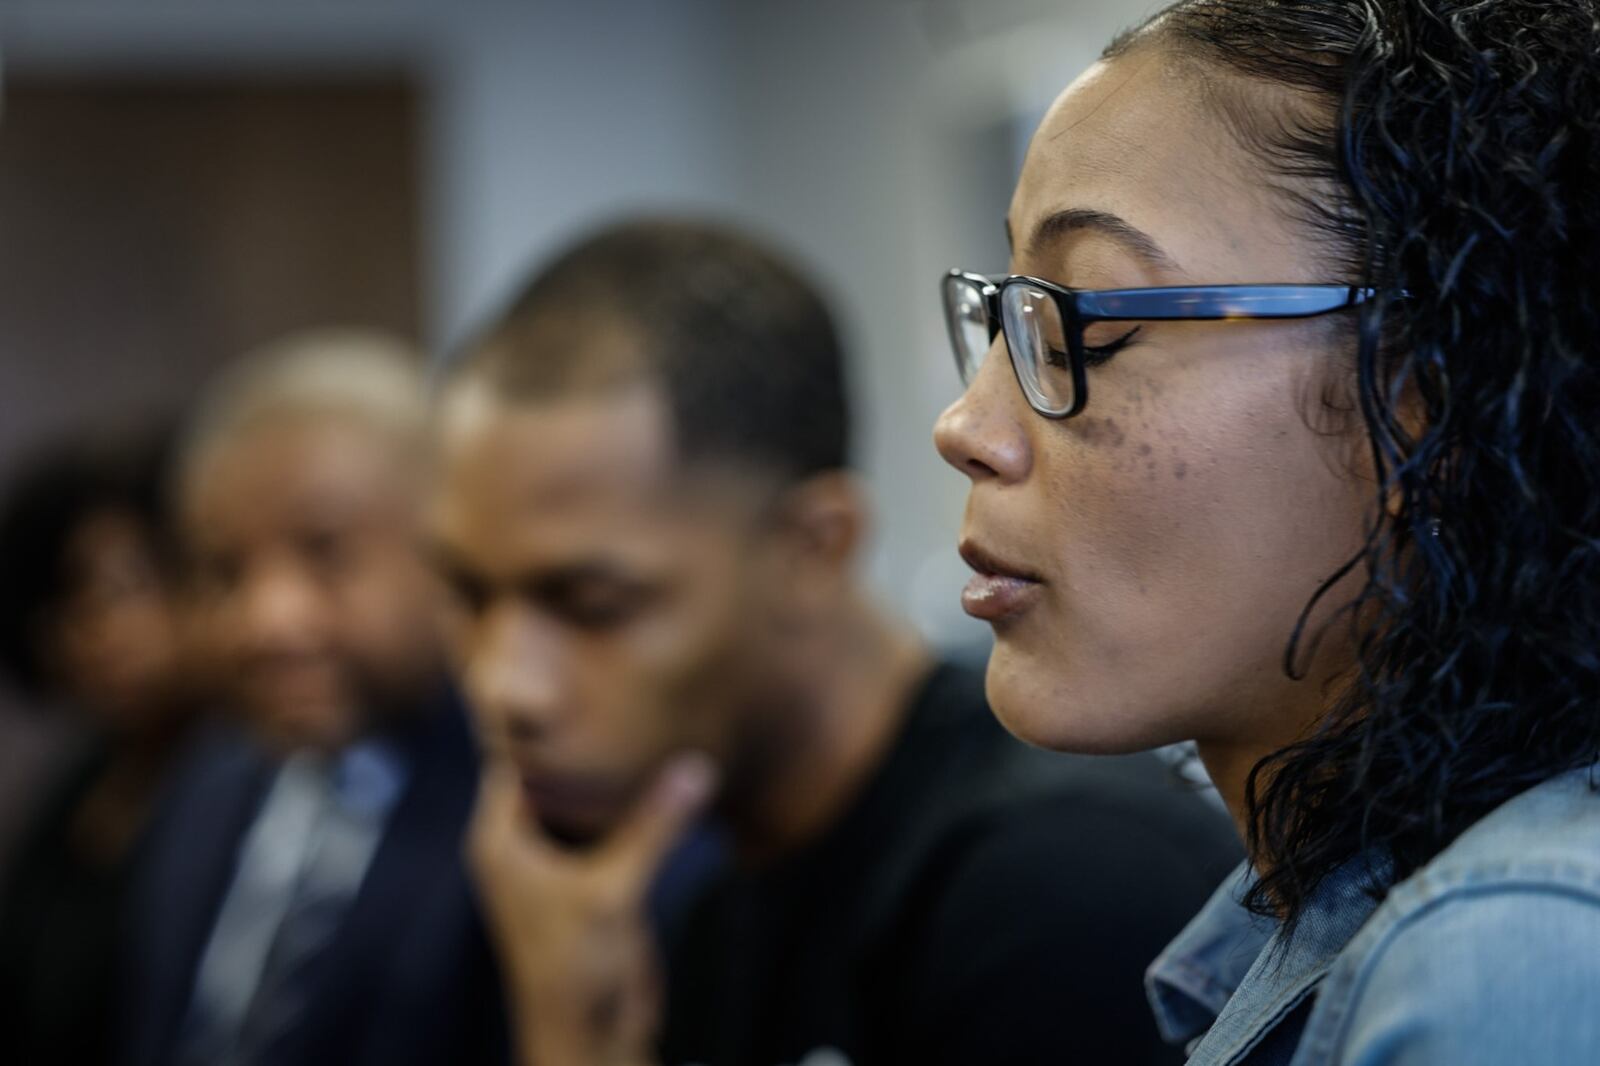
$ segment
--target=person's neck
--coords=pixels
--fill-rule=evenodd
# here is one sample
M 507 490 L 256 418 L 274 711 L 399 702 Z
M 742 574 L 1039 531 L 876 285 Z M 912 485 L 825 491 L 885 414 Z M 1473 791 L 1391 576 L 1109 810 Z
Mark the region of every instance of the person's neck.
M 99 866 L 110 866 L 122 860 L 139 835 L 164 778 L 195 717 L 193 708 L 185 706 L 154 717 L 154 721 L 143 728 L 110 738 L 107 758 L 93 783 L 80 800 L 72 823 L 70 843 L 83 861 Z
M 797 652 L 795 676 L 807 679 L 784 709 L 781 739 L 752 775 L 759 774 L 734 808 L 725 811 L 740 861 L 757 865 L 802 846 L 832 826 L 886 758 L 900 730 L 915 689 L 931 666 L 929 651 L 911 631 L 862 600 L 853 600 L 842 612 L 837 624 L 822 629 Z
M 151 721 L 140 728 L 115 735 L 110 740 L 106 774 L 119 780 L 140 781 L 159 778 L 164 774 L 170 760 L 181 746 L 200 716 L 198 708 L 192 703 L 175 701 L 172 708 L 150 716 Z
M 1272 707 L 1269 713 L 1251 716 L 1248 730 L 1237 736 L 1199 739 L 1196 743 L 1199 758 L 1234 822 L 1242 840 L 1248 842 L 1250 825 L 1249 788 L 1251 773 L 1266 758 L 1306 737 L 1326 712 L 1333 686 L 1331 680 L 1297 682 L 1298 686 L 1261 703 Z M 1270 766 L 1256 776 L 1255 794 L 1259 797 L 1272 778 Z
M 1259 744 L 1231 744 L 1215 742 L 1198 742 L 1197 747 L 1200 760 L 1224 803 L 1242 840 L 1248 840 L 1249 818 L 1247 795 L 1248 778 L 1253 768 L 1276 748 Z

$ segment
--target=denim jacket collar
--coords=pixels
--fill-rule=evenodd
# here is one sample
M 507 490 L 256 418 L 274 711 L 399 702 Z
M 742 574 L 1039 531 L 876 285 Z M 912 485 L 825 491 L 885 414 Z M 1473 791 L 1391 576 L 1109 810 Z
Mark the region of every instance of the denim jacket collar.
M 1378 905 L 1369 888 L 1385 872 L 1363 858 L 1348 863 L 1326 879 L 1307 904 L 1294 937 L 1286 943 L 1276 922 L 1249 913 L 1240 901 L 1255 877 L 1247 862 L 1241 866 L 1149 968 L 1146 988 L 1161 1032 L 1172 1043 L 1192 1042 L 1190 1066 L 1210 1066 L 1238 1062 L 1313 992 L 1334 961 Z

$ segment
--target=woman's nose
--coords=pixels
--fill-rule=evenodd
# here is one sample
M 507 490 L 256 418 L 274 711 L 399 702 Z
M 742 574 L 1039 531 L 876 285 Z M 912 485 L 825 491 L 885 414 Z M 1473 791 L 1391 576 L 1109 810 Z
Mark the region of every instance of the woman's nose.
M 1021 396 L 1002 343 L 997 343 L 989 352 L 963 394 L 940 415 L 934 427 L 934 444 L 945 461 L 975 482 L 993 478 L 1007 484 L 1025 479 L 1031 467 L 1031 451 L 1022 419 L 1034 417 Z

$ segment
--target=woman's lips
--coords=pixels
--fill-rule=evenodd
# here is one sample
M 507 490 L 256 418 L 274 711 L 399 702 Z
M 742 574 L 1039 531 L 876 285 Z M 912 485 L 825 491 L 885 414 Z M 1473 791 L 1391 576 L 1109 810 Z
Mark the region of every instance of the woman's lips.
M 962 593 L 962 607 L 970 616 L 993 623 L 1013 617 L 1030 605 L 1039 588 L 1038 582 L 1015 577 L 979 574 L 969 580 Z
M 994 624 L 1015 617 L 1031 606 L 1039 594 L 1042 584 L 1038 578 L 1020 568 L 1003 562 L 973 542 L 965 541 L 960 548 L 961 556 L 976 573 L 962 592 L 962 607 L 969 615 Z

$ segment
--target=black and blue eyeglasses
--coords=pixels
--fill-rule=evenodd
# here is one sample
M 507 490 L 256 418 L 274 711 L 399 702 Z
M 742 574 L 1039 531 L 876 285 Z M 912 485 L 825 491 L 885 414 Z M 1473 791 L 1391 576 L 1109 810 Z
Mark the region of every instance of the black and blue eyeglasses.
M 1046 418 L 1065 419 L 1081 413 L 1087 401 L 1087 368 L 1104 361 L 1126 344 L 1139 327 L 1111 334 L 1100 343 L 1088 343 L 1085 332 L 1098 323 L 1158 321 L 1310 318 L 1353 307 L 1373 298 L 1377 290 L 1337 285 L 1234 285 L 1103 290 L 1073 290 L 1035 277 L 975 274 L 952 269 L 944 278 L 942 289 L 947 325 L 963 385 L 971 382 L 997 335 L 1003 334 L 1016 377 L 1031 407 Z

